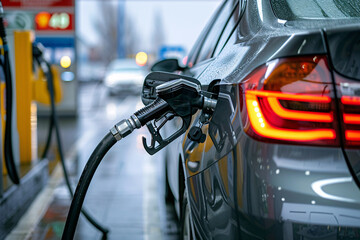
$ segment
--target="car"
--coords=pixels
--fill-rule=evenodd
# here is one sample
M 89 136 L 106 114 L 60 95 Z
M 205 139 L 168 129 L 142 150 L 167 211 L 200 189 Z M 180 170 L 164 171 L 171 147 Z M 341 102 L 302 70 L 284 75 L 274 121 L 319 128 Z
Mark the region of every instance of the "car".
M 145 75 L 145 69 L 141 66 L 136 63 L 135 59 L 129 58 L 122 59 L 116 59 L 111 62 L 108 67 L 105 74 L 104 80 L 104 84 L 108 89 L 109 93 L 112 95 L 116 95 L 121 93 L 125 93 L 140 94 L 142 87 L 143 82 Z
M 360 239 L 360 34 L 360 4 L 355 1 L 303 1 L 281 0 L 236 1 L 228 0 L 221 4 L 198 39 L 189 55 L 186 67 L 180 67 L 175 59 L 162 60 L 152 67 L 153 71 L 165 71 L 190 76 L 200 81 L 203 90 L 211 93 L 218 101 L 212 116 L 199 111 L 192 117 L 191 127 L 200 127 L 205 135 L 204 141 L 190 139 L 188 131 L 165 148 L 165 198 L 173 201 L 180 221 L 181 239 Z M 182 125 L 180 119 L 164 125 L 169 135 Z

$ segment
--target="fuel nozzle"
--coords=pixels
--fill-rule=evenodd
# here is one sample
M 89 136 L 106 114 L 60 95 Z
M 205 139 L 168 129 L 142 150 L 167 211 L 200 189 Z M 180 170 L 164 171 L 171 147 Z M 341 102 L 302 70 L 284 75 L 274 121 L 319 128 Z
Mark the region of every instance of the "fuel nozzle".
M 199 109 L 210 112 L 213 111 L 216 105 L 216 100 L 207 97 L 202 94 L 200 85 L 196 83 L 183 79 L 176 79 L 157 86 L 156 91 L 157 98 L 151 103 L 134 113 L 130 118 L 122 120 L 113 127 L 111 131 L 116 140 L 120 140 L 128 135 L 135 129 L 146 125 L 152 137 L 150 146 L 147 145 L 145 136 L 143 138 L 143 144 L 146 151 L 152 155 L 170 143 L 186 131 L 190 124 L 192 115 Z M 175 116 L 181 117 L 183 122 L 182 127 L 166 139 L 163 139 L 159 132 L 166 122 Z M 157 125 L 158 121 L 162 124 Z

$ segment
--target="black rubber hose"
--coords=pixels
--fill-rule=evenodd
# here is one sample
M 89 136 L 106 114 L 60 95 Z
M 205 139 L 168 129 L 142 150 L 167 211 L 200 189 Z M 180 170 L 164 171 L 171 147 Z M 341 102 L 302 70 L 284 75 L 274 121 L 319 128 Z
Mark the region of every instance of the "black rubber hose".
M 7 39 L 3 19 L 3 11 L 2 6 L 0 0 L 0 36 L 2 40 L 4 52 L 4 70 L 6 89 L 6 113 L 5 136 L 5 141 L 4 146 L 5 154 L 4 152 L 5 160 L 5 164 L 8 171 L 9 177 L 14 184 L 19 184 L 20 180 L 19 175 L 17 171 L 14 157 L 13 153 L 12 138 L 12 114 L 13 94 L 12 90 L 13 88 L 12 83 L 10 63 L 9 56 Z
M 88 188 L 96 170 L 105 155 L 112 146 L 117 142 L 114 136 L 109 132 L 101 141 L 97 146 L 91 155 L 82 173 L 74 195 L 69 211 L 64 230 L 62 237 L 62 240 L 69 240 L 74 238 L 76 228 L 80 213 L 80 210 L 83 204 Z
M 56 110 L 55 101 L 55 93 L 54 89 L 53 76 L 51 70 L 51 65 L 43 60 L 42 64 L 46 64 L 46 68 L 45 72 L 48 84 L 48 89 L 50 97 L 51 109 L 51 118 L 50 123 L 55 129 L 55 134 L 58 150 L 63 171 L 64 175 L 65 182 L 72 198 L 74 197 L 74 195 L 70 182 L 67 169 L 66 168 L 65 161 L 60 133 L 59 126 L 57 119 L 58 119 Z M 102 239 L 107 239 L 107 235 L 109 231 L 108 229 L 102 226 L 94 220 L 86 210 L 80 207 L 82 213 L 89 222 L 95 227 L 102 232 L 103 236 Z M 49 135 L 50 135 L 52 129 L 50 129 Z M 51 136 L 47 137 L 51 139 Z M 41 62 L 40 65 L 41 66 Z
M 52 132 L 54 131 L 52 131 L 54 127 L 53 116 L 50 116 L 50 120 L 49 125 L 48 134 L 46 142 L 45 147 L 41 156 L 41 159 L 43 159 L 47 157 L 48 151 L 49 150 L 52 137 Z
M 5 162 L 8 172 L 8 174 L 10 178 L 14 184 L 18 184 L 20 183 L 20 179 L 16 168 L 15 161 L 13 153 L 12 136 L 12 97 L 13 99 L 12 92 L 12 83 L 9 63 L 8 54 L 9 53 L 5 52 L 4 57 L 4 69 L 5 75 L 6 81 L 5 79 L 6 85 L 6 113 L 5 136 L 5 147 L 4 145 L 5 153 Z
M 50 118 L 50 120 L 49 125 L 47 138 L 46 142 L 45 147 L 42 154 L 41 155 L 41 159 L 42 159 L 46 158 L 50 147 L 52 136 L 54 125 L 53 116 L 51 113 Z M 42 56 L 42 52 L 35 44 L 33 47 L 33 61 L 36 62 L 41 68 L 41 61 L 45 61 Z M 49 80 L 47 81 L 52 81 L 52 82 L 47 84 L 51 84 L 51 88 L 50 90 L 50 85 L 47 85 L 50 98 L 50 102 L 51 100 L 51 96 L 50 96 L 53 92 L 54 96 L 54 100 L 55 98 L 55 91 L 53 90 L 53 77 L 52 72 L 51 75 L 47 75 L 46 78 Z

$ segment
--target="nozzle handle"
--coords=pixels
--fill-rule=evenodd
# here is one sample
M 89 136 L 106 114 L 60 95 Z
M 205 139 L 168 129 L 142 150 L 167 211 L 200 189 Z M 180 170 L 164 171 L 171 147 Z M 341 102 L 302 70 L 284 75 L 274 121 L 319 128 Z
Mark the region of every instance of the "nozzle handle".
M 145 125 L 148 122 L 154 119 L 160 118 L 163 114 L 170 110 L 170 107 L 168 103 L 162 99 L 161 98 L 157 98 L 155 101 L 141 109 L 134 113 L 134 114 L 139 120 L 141 124 L 141 126 Z

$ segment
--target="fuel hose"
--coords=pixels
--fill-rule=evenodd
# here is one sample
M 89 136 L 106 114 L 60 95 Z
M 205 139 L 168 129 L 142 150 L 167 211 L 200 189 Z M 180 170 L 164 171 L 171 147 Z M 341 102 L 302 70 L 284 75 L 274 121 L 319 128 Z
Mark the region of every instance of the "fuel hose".
M 43 153 L 43 157 L 44 159 L 47 155 L 51 140 L 53 128 L 55 130 L 55 134 L 60 160 L 64 175 L 65 182 L 72 199 L 74 195 L 70 182 L 67 169 L 66 168 L 65 161 L 59 127 L 58 120 L 55 103 L 55 95 L 53 77 L 51 70 L 51 66 L 41 55 L 37 55 L 35 59 L 44 72 L 47 79 L 48 92 L 49 92 L 51 108 L 51 115 L 50 120 L 49 131 L 48 135 L 45 149 Z M 107 239 L 107 235 L 109 231 L 108 229 L 100 225 L 84 208 L 80 208 L 82 213 L 89 222 L 103 234 L 102 239 Z M 39 49 L 34 49 L 34 52 Z
M 43 152 L 41 156 L 41 160 L 42 159 L 46 158 L 49 150 L 52 137 L 52 134 L 54 126 L 53 116 L 51 114 L 50 119 L 50 121 L 48 129 L 48 133 L 46 142 Z
M 73 239 L 75 232 L 76 227 L 80 213 L 80 208 L 81 210 L 85 197 L 85 195 L 89 186 L 93 176 L 98 166 L 105 155 L 108 151 L 117 141 L 114 136 L 109 132 L 101 141 L 97 146 L 90 157 L 85 167 L 81 176 L 72 201 L 62 237 L 63 240 L 68 240 Z
M 6 98 L 6 113 L 5 136 L 4 150 L 5 164 L 7 169 L 9 177 L 14 184 L 19 184 L 20 180 L 19 175 L 17 171 L 14 157 L 12 141 L 12 117 L 13 91 L 12 80 L 10 64 L 8 44 L 4 25 L 3 16 L 3 8 L 0 0 L 0 37 L 2 40 L 4 54 L 3 67 L 5 77 L 6 91 L 5 90 Z

